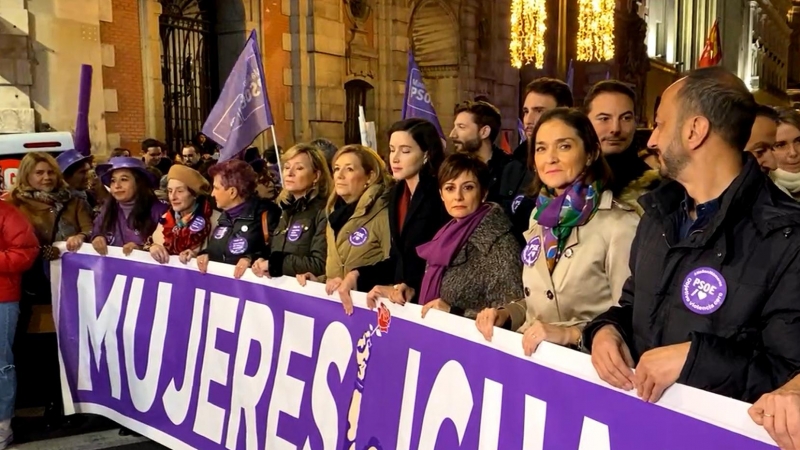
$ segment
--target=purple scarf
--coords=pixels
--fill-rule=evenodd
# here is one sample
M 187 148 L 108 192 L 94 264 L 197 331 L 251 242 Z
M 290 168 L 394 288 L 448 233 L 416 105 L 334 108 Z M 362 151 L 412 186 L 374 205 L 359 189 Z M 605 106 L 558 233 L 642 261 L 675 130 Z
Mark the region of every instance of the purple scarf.
M 430 301 L 440 298 L 440 292 L 441 284 L 445 270 L 460 250 L 466 243 L 477 227 L 492 208 L 492 204 L 484 203 L 474 212 L 468 216 L 458 220 L 453 219 L 440 229 L 431 241 L 417 247 L 418 256 L 427 261 L 427 267 L 422 281 L 421 292 L 419 296 L 419 304 L 423 305 Z

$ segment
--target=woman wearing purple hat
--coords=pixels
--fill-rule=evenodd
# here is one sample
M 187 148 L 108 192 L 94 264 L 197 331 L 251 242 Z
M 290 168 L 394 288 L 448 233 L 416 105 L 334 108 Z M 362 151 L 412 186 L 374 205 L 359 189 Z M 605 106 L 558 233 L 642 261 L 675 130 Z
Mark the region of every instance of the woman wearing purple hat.
M 92 164 L 93 156 L 85 156 L 75 149 L 62 152 L 56 159 L 60 170 L 69 188 L 72 195 L 87 202 L 92 210 L 96 205 L 94 197 L 89 190 L 90 173 Z
M 160 217 L 170 208 L 156 199 L 154 191 L 158 183 L 140 159 L 129 157 L 113 157 L 108 163 L 97 165 L 96 173 L 104 185 L 108 187 L 111 194 L 95 221 L 92 236 L 92 244 L 95 250 L 102 255 L 107 254 L 107 245 L 121 247 L 127 256 L 135 249 L 141 249 L 145 242 L 151 237 L 157 226 Z

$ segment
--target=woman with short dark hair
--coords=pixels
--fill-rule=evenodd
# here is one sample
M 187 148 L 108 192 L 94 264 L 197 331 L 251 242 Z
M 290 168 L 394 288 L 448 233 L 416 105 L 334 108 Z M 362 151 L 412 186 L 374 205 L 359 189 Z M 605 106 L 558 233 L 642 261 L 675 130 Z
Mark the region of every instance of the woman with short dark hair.
M 280 208 L 271 201 L 259 198 L 256 194 L 256 174 L 250 166 L 242 160 L 235 159 L 216 164 L 209 169 L 209 175 L 213 178 L 212 195 L 216 202 L 216 206 L 223 211 L 212 233 L 208 246 L 197 255 L 197 265 L 200 272 L 206 273 L 209 261 L 231 264 L 235 264 L 234 277 L 239 279 L 258 258 L 269 257 L 269 233 L 276 227 L 281 215 Z
M 452 219 L 439 230 L 431 241 L 417 247 L 417 254 L 428 264 L 421 283 L 419 302 L 423 307 L 423 318 L 429 309 L 435 309 L 472 318 L 481 310 L 488 307 L 498 307 L 521 297 L 522 293 L 521 274 L 521 264 L 519 260 L 519 245 L 512 233 L 512 226 L 501 206 L 486 201 L 491 177 L 488 166 L 479 159 L 460 153 L 447 156 L 438 172 L 439 191 L 445 207 Z
M 526 244 L 520 256 L 523 266 L 524 299 L 500 308 L 487 308 L 478 315 L 476 325 L 487 339 L 491 338 L 494 326 L 500 326 L 523 333 L 523 348 L 529 356 L 544 341 L 566 346 L 581 347 L 581 333 L 584 325 L 618 302 L 624 283 L 630 275 L 628 263 L 631 244 L 640 218 L 631 206 L 615 199 L 610 185 L 611 171 L 602 154 L 598 137 L 588 117 L 576 110 L 557 108 L 544 113 L 535 127 L 532 140 L 534 171 L 533 191 L 538 193 L 536 208 L 531 216 L 529 229 L 524 233 Z

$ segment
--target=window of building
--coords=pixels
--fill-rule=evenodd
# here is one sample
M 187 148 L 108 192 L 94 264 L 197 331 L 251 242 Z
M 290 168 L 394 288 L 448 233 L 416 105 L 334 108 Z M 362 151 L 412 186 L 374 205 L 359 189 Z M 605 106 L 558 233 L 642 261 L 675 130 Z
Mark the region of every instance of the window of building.
M 678 12 L 676 8 L 676 0 L 659 0 L 661 1 L 649 2 L 646 19 L 648 28 L 647 35 L 647 44 L 649 57 L 658 58 L 670 63 L 676 62 L 677 32 L 677 22 Z

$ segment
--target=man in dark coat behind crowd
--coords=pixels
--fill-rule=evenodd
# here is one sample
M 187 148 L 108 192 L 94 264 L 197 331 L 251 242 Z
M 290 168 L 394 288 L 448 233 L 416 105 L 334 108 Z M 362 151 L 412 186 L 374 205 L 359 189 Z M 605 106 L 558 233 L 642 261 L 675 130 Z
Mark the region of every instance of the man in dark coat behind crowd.
M 510 217 L 511 204 L 517 193 L 525 189 L 524 181 L 528 171 L 525 166 L 517 161 L 493 144 L 501 131 L 501 115 L 499 110 L 490 103 L 483 101 L 466 101 L 456 106 L 455 113 L 454 127 L 449 136 L 452 138 L 456 151 L 472 155 L 480 159 L 489 166 L 491 177 L 488 188 L 487 201 L 493 202 L 503 206 L 505 212 Z
M 584 342 L 591 351 L 594 366 L 602 379 L 623 390 L 636 389 L 639 396 L 647 401 L 656 402 L 666 388 L 677 382 L 748 402 L 784 384 L 800 367 L 800 258 L 800 206 L 783 193 L 763 174 L 754 158 L 743 151 L 755 118 L 756 103 L 741 79 L 719 67 L 695 70 L 665 90 L 648 147 L 658 153 L 662 175 L 674 180 L 643 196 L 640 201 L 645 211 L 631 249 L 630 266 L 632 274 L 624 286 L 619 305 L 596 318 L 584 329 Z

